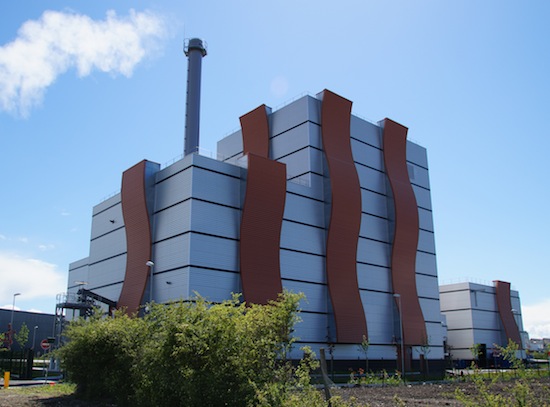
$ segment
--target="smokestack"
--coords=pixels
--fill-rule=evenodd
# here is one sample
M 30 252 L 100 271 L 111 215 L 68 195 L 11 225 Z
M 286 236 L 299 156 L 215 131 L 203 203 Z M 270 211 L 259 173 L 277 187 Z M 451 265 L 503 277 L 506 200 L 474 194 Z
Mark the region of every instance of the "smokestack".
M 200 108 L 201 65 L 203 57 L 207 54 L 206 47 L 202 40 L 197 38 L 188 39 L 184 44 L 184 52 L 188 59 L 187 95 L 186 102 L 185 146 L 184 147 L 184 156 L 198 152 L 199 144 Z

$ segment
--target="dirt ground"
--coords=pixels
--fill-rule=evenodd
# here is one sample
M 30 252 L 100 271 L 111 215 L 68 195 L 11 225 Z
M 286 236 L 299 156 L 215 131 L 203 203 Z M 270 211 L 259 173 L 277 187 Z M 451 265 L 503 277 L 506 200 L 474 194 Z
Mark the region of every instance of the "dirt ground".
M 360 405 L 372 407 L 403 406 L 463 406 L 455 398 L 455 389 L 460 388 L 465 394 L 474 394 L 476 390 L 474 385 L 469 382 L 454 383 L 418 384 L 397 386 L 340 388 L 331 390 L 333 396 L 338 395 L 345 399 L 354 397 Z M 0 389 L 0 407 L 114 407 L 107 404 L 94 403 L 77 400 L 72 396 L 55 397 L 24 392 L 16 388 L 11 388 L 7 390 Z M 550 378 L 542 378 L 530 383 L 531 393 L 536 397 L 532 405 L 539 407 L 550 406 Z M 492 391 L 499 394 L 510 394 L 510 389 L 515 382 L 502 382 L 491 386 Z

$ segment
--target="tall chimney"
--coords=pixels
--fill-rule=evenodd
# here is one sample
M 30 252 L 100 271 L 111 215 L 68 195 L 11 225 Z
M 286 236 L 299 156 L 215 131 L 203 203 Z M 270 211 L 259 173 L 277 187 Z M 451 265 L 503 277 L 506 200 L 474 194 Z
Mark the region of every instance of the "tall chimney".
M 199 144 L 200 108 L 201 67 L 202 63 L 202 59 L 207 53 L 205 45 L 201 39 L 193 38 L 185 42 L 184 47 L 184 52 L 188 59 L 187 95 L 186 102 L 185 146 L 184 147 L 184 156 L 198 152 Z

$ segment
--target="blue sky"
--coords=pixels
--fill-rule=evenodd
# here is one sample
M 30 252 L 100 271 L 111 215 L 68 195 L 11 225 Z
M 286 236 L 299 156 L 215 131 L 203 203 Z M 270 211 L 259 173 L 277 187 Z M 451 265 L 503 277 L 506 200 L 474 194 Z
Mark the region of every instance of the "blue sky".
M 16 301 L 17 309 L 55 312 L 55 294 L 66 289 L 68 264 L 88 255 L 92 207 L 119 189 L 123 171 L 144 158 L 164 164 L 182 155 L 187 61 L 182 51 L 183 38 L 200 37 L 208 42 L 208 53 L 203 62 L 201 141 L 203 151 L 215 152 L 215 142 L 239 126 L 238 117 L 263 103 L 275 109 L 306 92 L 314 94 L 327 88 L 353 101 L 353 112 L 374 122 L 388 117 L 408 127 L 410 139 L 428 148 L 440 283 L 471 281 L 489 284 L 495 279 L 509 281 L 520 294 L 525 325 L 532 337 L 550 336 L 549 210 L 550 136 L 546 122 L 550 112 L 550 3 L 543 1 L 349 1 L 180 1 L 28 1 L 3 3 L 0 9 L 0 165 L 3 183 L 0 204 L 0 306 L 11 307 L 13 293 L 21 292 Z

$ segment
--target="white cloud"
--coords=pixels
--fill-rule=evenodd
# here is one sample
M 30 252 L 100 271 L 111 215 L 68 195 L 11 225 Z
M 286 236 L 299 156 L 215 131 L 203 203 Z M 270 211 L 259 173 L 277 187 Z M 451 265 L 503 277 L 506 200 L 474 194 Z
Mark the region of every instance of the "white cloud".
M 55 298 L 56 294 L 65 291 L 66 287 L 66 274 L 58 270 L 56 265 L 32 258 L 26 258 L 11 254 L 0 252 L 0 304 L 11 304 L 5 307 L 11 308 L 12 301 L 14 293 L 21 293 L 19 299 L 32 300 L 48 298 Z
M 55 245 L 51 244 L 39 244 L 38 247 L 41 251 L 46 251 L 55 249 Z
M 18 31 L 18 37 L 12 42 L 0 47 L 0 108 L 13 114 L 27 115 L 31 107 L 41 102 L 46 88 L 54 83 L 57 77 L 72 67 L 76 68 L 78 75 L 82 77 L 89 75 L 93 69 L 105 72 L 127 76 L 131 76 L 135 66 L 155 48 L 156 41 L 166 35 L 165 23 L 161 17 L 150 12 L 137 12 L 130 10 L 128 17 L 118 17 L 114 11 L 108 11 L 105 20 L 93 20 L 85 15 L 52 11 L 45 11 L 39 19 L 26 21 Z
M 524 328 L 529 334 L 529 338 L 550 338 L 550 314 L 548 311 L 550 308 L 550 299 L 546 299 L 539 303 L 530 305 L 522 305 L 522 313 Z

